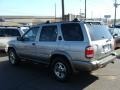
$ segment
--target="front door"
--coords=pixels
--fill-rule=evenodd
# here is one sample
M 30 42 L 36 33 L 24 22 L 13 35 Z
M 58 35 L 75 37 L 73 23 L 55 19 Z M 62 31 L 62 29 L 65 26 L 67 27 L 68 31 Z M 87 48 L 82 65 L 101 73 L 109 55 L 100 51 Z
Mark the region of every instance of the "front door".
M 55 51 L 55 48 L 56 50 L 58 45 L 57 44 L 57 38 L 58 32 L 57 25 L 51 25 L 47 26 L 43 26 L 41 30 L 39 41 L 37 44 L 38 56 L 39 57 L 43 60 L 43 62 L 49 61 L 46 59 L 48 59 L 50 54 L 54 51 Z
M 37 54 L 36 45 L 36 38 L 38 33 L 39 27 L 35 27 L 31 28 L 24 36 L 23 34 L 23 40 L 18 42 L 18 43 L 17 47 L 18 45 L 17 50 L 21 57 L 32 59 L 34 59 L 35 58 Z

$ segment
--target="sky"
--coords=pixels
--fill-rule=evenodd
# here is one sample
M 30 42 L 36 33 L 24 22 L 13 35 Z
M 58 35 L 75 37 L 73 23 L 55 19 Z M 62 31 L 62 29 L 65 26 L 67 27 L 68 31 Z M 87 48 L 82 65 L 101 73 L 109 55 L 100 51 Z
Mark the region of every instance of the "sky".
M 62 15 L 61 12 L 61 0 L 0 0 L 0 15 L 15 15 L 32 16 L 54 16 L 55 14 L 55 3 L 56 5 L 56 11 L 57 17 L 60 17 Z M 87 0 L 85 1 L 87 1 L 87 17 L 90 18 L 103 18 L 105 14 L 106 15 L 111 15 L 111 18 L 114 18 L 114 8 L 113 4 L 115 0 Z M 68 0 L 64 0 L 65 2 L 65 14 L 73 14 L 78 15 L 81 13 L 79 12 L 84 13 L 84 2 L 85 0 Z M 120 5 L 117 9 L 117 18 L 120 18 Z M 117 0 L 118 3 L 120 3 L 120 0 Z

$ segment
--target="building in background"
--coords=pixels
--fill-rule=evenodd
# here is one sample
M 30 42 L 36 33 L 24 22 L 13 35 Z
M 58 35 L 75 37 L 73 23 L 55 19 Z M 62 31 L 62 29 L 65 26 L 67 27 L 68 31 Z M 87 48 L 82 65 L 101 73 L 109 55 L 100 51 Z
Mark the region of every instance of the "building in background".
M 57 22 L 62 21 L 62 17 L 47 16 L 0 16 L 0 26 L 27 26 L 31 25 L 29 26 L 37 24 L 44 23 L 47 21 L 53 22 Z M 80 15 L 67 14 L 69 15 L 65 15 L 64 18 L 65 20 L 63 21 L 71 21 L 75 19 L 76 18 L 79 20 L 84 20 L 85 18 L 84 19 L 84 14 Z M 104 18 L 90 18 L 86 20 L 101 21 L 102 21 L 108 25 L 110 26 L 113 25 L 113 19 L 107 18 L 108 19 Z M 120 26 L 120 19 L 117 19 L 116 21 L 116 25 L 118 25 L 119 24 Z

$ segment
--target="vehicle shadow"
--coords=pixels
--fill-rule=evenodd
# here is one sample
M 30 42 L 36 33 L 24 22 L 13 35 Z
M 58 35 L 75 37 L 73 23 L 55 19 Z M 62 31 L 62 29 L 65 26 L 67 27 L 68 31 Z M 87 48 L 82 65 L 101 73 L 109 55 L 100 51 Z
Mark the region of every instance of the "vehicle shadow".
M 46 67 L 46 66 L 39 64 L 35 64 L 28 62 L 23 62 L 19 65 L 18 66 L 14 66 L 10 65 L 8 61 L 6 60 L 7 61 L 0 62 L 0 90 L 82 90 L 90 85 L 97 80 L 98 80 L 98 77 L 95 76 L 90 74 L 85 74 L 85 73 L 83 74 L 79 73 L 74 75 L 72 79 L 68 82 L 64 83 L 59 82 L 51 78 L 51 77 L 48 72 L 49 72 L 49 68 Z

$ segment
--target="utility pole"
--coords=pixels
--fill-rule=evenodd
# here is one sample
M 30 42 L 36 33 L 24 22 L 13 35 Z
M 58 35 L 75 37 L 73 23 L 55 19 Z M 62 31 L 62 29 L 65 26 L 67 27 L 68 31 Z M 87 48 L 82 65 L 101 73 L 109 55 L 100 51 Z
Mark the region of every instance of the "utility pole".
M 114 7 L 115 7 L 115 11 L 114 22 L 114 28 L 116 24 L 116 11 L 117 5 L 117 1 L 115 0 Z
M 56 21 L 56 2 L 55 4 L 55 23 Z
M 86 19 L 86 0 L 85 1 L 85 21 Z
M 117 0 L 115 0 L 114 7 L 115 7 L 115 11 L 114 22 L 114 28 L 116 24 L 116 22 L 117 10 L 117 8 L 120 4 L 117 3 Z
M 81 0 L 80 1 L 80 17 L 79 17 L 81 20 Z
M 64 17 L 65 12 L 64 7 L 64 0 L 62 0 L 62 20 L 63 22 L 65 18 Z
M 81 7 L 80 9 L 80 20 L 82 16 L 81 13 Z

